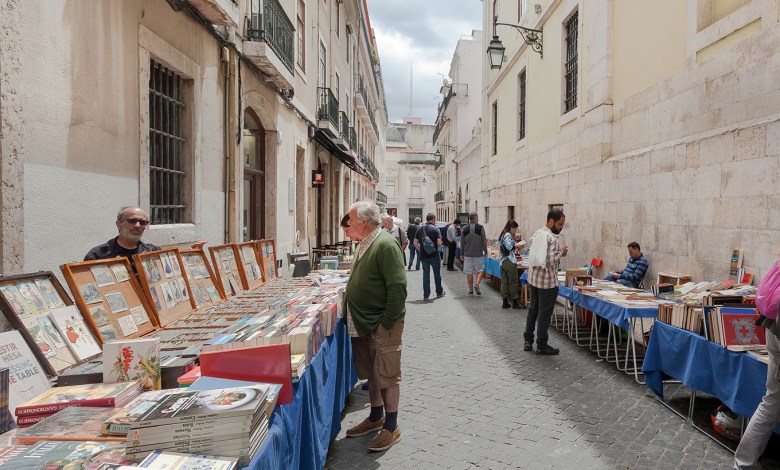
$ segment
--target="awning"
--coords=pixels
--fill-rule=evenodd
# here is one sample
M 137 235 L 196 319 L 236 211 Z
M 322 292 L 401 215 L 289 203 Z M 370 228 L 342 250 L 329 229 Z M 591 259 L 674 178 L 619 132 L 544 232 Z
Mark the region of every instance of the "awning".
M 319 143 L 349 168 L 355 172 L 365 176 L 370 179 L 372 178 L 367 171 L 363 169 L 354 158 L 339 148 L 322 130 L 318 129 L 315 134 L 315 140 Z

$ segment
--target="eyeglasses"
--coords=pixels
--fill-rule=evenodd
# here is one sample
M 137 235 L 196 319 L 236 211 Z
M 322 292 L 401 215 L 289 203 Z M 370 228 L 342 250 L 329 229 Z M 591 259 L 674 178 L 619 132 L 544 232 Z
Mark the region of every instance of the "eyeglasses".
M 140 224 L 143 227 L 147 227 L 150 223 L 150 221 L 148 220 L 137 218 L 127 218 L 122 220 L 125 221 L 132 225 Z

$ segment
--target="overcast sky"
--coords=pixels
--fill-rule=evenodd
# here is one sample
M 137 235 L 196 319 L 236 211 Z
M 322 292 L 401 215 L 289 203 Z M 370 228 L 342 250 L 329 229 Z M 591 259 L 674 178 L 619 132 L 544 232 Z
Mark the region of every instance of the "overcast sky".
M 375 33 L 386 95 L 389 120 L 397 123 L 410 112 L 410 68 L 413 67 L 413 115 L 421 117 L 424 124 L 435 123 L 439 92 L 442 82 L 442 74 L 447 75 L 450 62 L 459 38 L 470 35 L 472 30 L 481 28 L 482 4 L 481 0 L 367 0 L 371 24 Z

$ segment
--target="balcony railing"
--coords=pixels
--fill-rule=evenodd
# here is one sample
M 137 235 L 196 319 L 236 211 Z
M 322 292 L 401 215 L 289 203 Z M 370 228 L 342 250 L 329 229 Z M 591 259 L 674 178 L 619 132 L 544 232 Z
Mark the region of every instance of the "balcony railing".
M 350 148 L 355 151 L 357 151 L 357 135 L 355 130 L 354 127 L 350 127 L 349 130 L 349 139 Z
M 329 88 L 318 88 L 319 94 L 320 95 L 318 119 L 323 120 L 328 119 L 335 128 L 339 129 L 339 106 L 338 101 L 335 96 Z
M 342 111 L 339 112 L 340 126 L 340 131 L 341 135 L 345 141 L 349 142 L 349 137 L 350 123 L 346 113 Z
M 250 14 L 247 18 L 246 25 L 245 37 L 252 41 L 265 41 L 277 55 L 288 70 L 292 73 L 294 69 L 294 34 L 295 30 L 292 23 L 287 16 L 278 0 L 262 0 L 262 9 L 258 12 L 259 3 L 252 2 Z
M 434 198 L 434 202 L 440 202 L 444 201 L 444 191 L 439 191 L 435 193 Z

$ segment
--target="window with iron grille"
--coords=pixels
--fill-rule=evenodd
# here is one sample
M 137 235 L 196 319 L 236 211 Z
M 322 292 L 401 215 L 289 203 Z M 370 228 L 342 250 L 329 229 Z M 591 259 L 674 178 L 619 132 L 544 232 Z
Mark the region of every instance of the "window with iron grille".
M 171 224 L 185 222 L 186 205 L 185 201 L 187 177 L 186 166 L 186 158 L 184 154 L 185 142 L 182 125 L 185 108 L 183 97 L 184 79 L 174 71 L 152 60 L 151 65 L 149 85 L 150 195 L 150 221 L 155 224 Z
M 577 106 L 577 79 L 578 57 L 578 14 L 576 11 L 565 24 L 566 38 L 566 57 L 564 74 L 565 86 L 565 91 L 564 112 L 568 112 Z
M 297 25 L 297 63 L 305 72 L 305 4 L 302 0 L 298 0 Z
M 498 117 L 497 108 L 497 101 L 494 101 L 492 105 L 492 155 L 497 155 L 497 115 Z
M 525 121 L 526 113 L 526 71 L 524 70 L 518 75 L 518 140 L 524 139 L 526 134 L 526 119 Z

